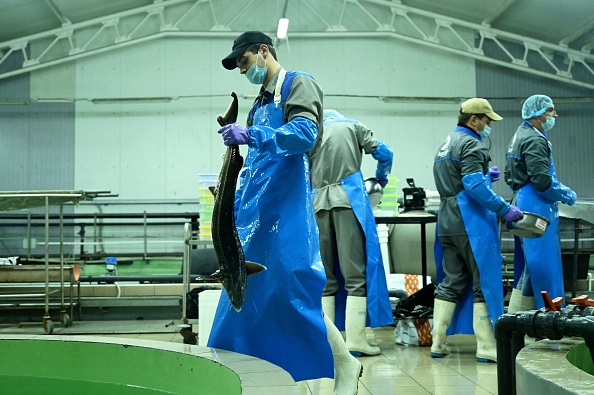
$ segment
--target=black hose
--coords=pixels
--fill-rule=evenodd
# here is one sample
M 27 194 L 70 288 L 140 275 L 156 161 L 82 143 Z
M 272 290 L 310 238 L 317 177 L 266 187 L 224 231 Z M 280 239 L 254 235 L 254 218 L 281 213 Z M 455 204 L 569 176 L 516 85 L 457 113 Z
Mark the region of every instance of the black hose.
M 583 337 L 590 351 L 591 358 L 594 362 L 594 317 L 563 314 L 558 311 L 547 312 L 540 310 L 518 312 L 514 314 L 504 314 L 497 319 L 494 330 L 497 347 L 498 362 L 497 366 L 498 378 L 498 394 L 515 395 L 516 391 L 515 362 L 516 356 L 524 345 L 524 334 L 536 338 L 547 338 L 553 340 L 559 340 L 566 336 L 572 336 Z

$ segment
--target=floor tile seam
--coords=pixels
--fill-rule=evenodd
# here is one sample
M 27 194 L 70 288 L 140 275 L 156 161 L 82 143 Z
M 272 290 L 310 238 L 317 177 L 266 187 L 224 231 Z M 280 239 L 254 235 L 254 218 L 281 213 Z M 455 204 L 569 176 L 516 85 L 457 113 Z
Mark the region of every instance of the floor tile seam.
M 496 389 L 494 393 L 493 390 L 494 389 L 487 388 L 482 385 L 477 384 L 477 386 L 478 386 L 484 390 L 488 393 L 494 395 L 498 395 L 498 391 Z
M 443 358 L 433 358 L 435 361 L 453 372 L 458 375 L 464 376 L 462 373 L 456 370 L 449 365 L 448 362 L 450 363 L 453 361 L 449 360 L 446 360 L 447 356 Z
M 382 353 L 381 356 L 385 361 L 396 366 L 402 373 L 409 377 L 409 378 L 414 380 L 407 372 L 402 369 L 399 365 Z

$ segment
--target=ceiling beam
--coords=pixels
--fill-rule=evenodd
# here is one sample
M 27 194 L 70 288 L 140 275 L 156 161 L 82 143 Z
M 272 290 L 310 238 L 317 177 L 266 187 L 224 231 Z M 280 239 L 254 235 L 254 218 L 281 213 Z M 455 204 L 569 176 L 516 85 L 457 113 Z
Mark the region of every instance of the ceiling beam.
M 559 43 L 560 46 L 566 47 L 572 42 L 589 32 L 594 28 L 594 19 L 590 20 L 590 21 L 571 33 L 561 40 Z
M 70 25 L 71 23 L 69 19 L 64 16 L 64 15 L 59 9 L 53 1 L 54 0 L 44 0 L 45 2 L 60 21 L 62 25 Z
M 299 30 L 299 26 L 292 24 L 291 38 L 305 37 L 378 37 L 411 42 L 439 50 L 450 52 L 500 66 L 594 90 L 594 56 L 587 45 L 581 52 L 556 44 L 495 29 L 483 24 L 472 23 L 404 5 L 400 1 L 377 0 L 335 0 L 336 6 L 342 5 L 340 12 L 329 14 L 320 11 L 323 2 L 313 2 L 306 0 L 294 0 L 288 5 L 287 15 L 291 15 L 291 7 L 295 7 L 302 13 L 311 13 L 307 30 Z M 239 7 L 232 13 L 225 12 L 225 17 L 216 14 L 212 0 L 169 0 L 45 32 L 0 44 L 0 65 L 12 56 L 20 56 L 23 60 L 21 65 L 0 73 L 1 79 L 122 47 L 165 37 L 187 36 L 198 37 L 235 37 L 238 32 L 230 27 L 240 23 L 246 7 Z M 207 12 L 214 22 L 209 31 L 195 31 L 196 22 L 207 20 L 204 16 Z M 342 23 L 347 14 L 351 17 L 357 16 L 358 30 L 350 32 Z M 252 13 L 267 9 L 267 5 L 251 0 L 246 3 Z M 253 28 L 268 31 L 269 20 L 253 21 Z M 512 0 L 503 1 L 496 11 L 500 13 L 512 4 Z M 486 42 L 498 50 L 496 54 L 486 51 Z M 199 10 L 199 5 L 208 3 L 209 7 Z
M 482 21 L 482 24 L 485 25 L 490 26 L 492 23 L 494 21 L 508 9 L 516 0 L 503 0 L 490 15 Z

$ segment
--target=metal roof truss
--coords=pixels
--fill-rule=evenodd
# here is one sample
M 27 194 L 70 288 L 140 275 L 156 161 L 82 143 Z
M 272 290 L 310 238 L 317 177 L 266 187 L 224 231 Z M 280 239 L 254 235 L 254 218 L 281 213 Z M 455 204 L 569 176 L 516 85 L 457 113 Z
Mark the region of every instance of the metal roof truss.
M 562 44 L 555 44 L 494 29 L 487 23 L 477 24 L 441 15 L 404 5 L 400 1 L 376 0 L 343 0 L 340 8 L 335 7 L 332 13 L 322 11 L 323 3 L 310 0 L 296 0 L 301 18 L 309 20 L 306 28 L 289 31 L 290 37 L 381 37 L 412 42 L 535 75 L 590 89 L 594 88 L 594 57 L 591 46 L 585 46 L 579 51 Z M 158 0 L 150 5 L 72 25 L 64 16 L 65 22 L 60 28 L 6 42 L 0 44 L 0 80 L 5 78 L 99 53 L 167 36 L 197 36 L 201 37 L 234 36 L 241 28 L 241 15 L 248 7 L 238 7 L 236 12 L 217 10 L 212 0 Z M 290 18 L 294 1 L 289 7 L 287 14 Z M 248 5 L 259 7 L 251 0 Z

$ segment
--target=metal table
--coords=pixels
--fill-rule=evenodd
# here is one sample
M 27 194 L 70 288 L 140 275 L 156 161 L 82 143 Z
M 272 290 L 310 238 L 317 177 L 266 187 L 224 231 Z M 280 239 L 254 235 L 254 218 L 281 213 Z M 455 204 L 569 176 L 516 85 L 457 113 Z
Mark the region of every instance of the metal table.
M 45 290 L 44 294 L 38 295 L 45 298 L 45 312 L 42 323 L 44 330 L 47 334 L 52 334 L 54 326 L 49 313 L 49 297 L 50 293 L 49 288 L 50 277 L 49 264 L 49 205 L 59 205 L 60 209 L 60 244 L 60 283 L 61 299 L 60 320 L 63 325 L 68 326 L 72 325 L 72 318 L 66 312 L 64 304 L 64 267 L 63 244 L 63 204 L 69 202 L 77 203 L 81 201 L 92 200 L 97 197 L 111 197 L 110 191 L 37 190 L 35 191 L 4 191 L 0 192 L 0 211 L 5 211 L 26 209 L 40 207 L 45 207 L 45 269 L 44 274 Z
M 426 239 L 426 224 L 431 223 L 437 223 L 437 216 L 432 214 L 418 211 L 417 213 L 404 212 L 392 217 L 375 217 L 376 224 L 419 224 L 421 228 L 421 253 L 422 279 L 423 287 L 427 286 L 427 262 Z
M 579 242 L 580 233 L 583 231 L 580 224 L 586 223 L 594 226 L 594 201 L 578 200 L 572 207 L 565 204 L 559 204 L 559 217 L 565 219 L 574 221 L 574 242 L 573 251 L 572 274 L 572 298 L 576 298 L 578 258 Z

